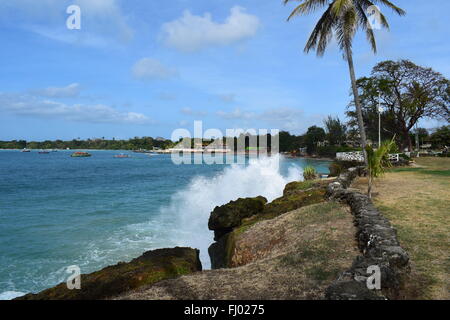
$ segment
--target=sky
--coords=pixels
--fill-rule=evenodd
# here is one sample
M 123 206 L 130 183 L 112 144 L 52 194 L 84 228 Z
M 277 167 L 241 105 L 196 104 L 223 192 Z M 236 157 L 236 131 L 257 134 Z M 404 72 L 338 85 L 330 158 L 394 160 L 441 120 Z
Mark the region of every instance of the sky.
M 310 125 L 322 125 L 326 115 L 345 117 L 345 111 L 350 99 L 350 87 L 348 67 L 337 47 L 333 42 L 324 57 L 318 58 L 314 53 L 306 54 L 302 50 L 319 14 L 286 21 L 296 2 L 284 6 L 282 0 L 172 0 L 168 1 L 108 0 L 0 0 L 0 140 L 24 139 L 28 140 L 106 138 L 126 139 L 137 136 L 170 137 L 176 128 L 185 128 L 193 133 L 194 120 L 203 120 L 203 129 L 216 128 L 222 131 L 233 128 L 278 129 L 301 135 Z M 422 66 L 430 67 L 450 78 L 450 52 L 448 16 L 450 0 L 395 0 L 396 4 L 407 11 L 407 16 L 398 17 L 386 8 L 380 7 L 390 22 L 391 30 L 375 30 L 378 41 L 378 53 L 374 56 L 362 33 L 356 36 L 354 44 L 354 60 L 358 77 L 369 75 L 373 65 L 384 60 L 409 59 Z M 71 4 L 80 7 L 80 29 L 69 29 L 66 24 L 72 13 L 66 10 Z M 434 121 L 424 120 L 419 125 L 430 128 L 441 124 Z

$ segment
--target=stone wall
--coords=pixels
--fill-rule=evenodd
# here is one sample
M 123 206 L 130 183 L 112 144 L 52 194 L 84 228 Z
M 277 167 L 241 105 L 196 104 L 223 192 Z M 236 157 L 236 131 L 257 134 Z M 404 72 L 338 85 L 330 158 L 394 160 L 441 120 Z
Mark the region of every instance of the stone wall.
M 356 257 L 350 269 L 340 274 L 338 278 L 326 289 L 326 299 L 337 300 L 376 299 L 396 298 L 405 275 L 409 272 L 409 256 L 401 247 L 397 238 L 396 230 L 392 227 L 390 223 L 378 210 L 367 196 L 356 190 L 348 189 L 353 180 L 359 175 L 364 174 L 364 167 L 355 167 L 350 169 L 338 177 L 337 181 L 330 184 L 327 189 L 327 198 L 345 202 L 349 205 L 354 216 L 354 222 L 357 229 L 356 238 L 361 255 Z M 368 266 L 378 266 L 381 273 L 381 290 L 369 290 L 367 286 L 367 278 L 372 275 L 367 273 Z

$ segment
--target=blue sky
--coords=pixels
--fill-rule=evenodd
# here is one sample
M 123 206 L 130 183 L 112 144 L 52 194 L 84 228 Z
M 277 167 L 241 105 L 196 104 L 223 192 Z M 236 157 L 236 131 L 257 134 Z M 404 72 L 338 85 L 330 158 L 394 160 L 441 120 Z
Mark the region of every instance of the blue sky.
M 0 0 L 0 37 L 2 44 L 0 52 L 0 140 L 21 139 L 32 140 L 104 137 L 127 138 L 137 136 L 161 136 L 169 138 L 175 128 L 186 128 L 192 131 L 194 120 L 203 120 L 203 128 L 262 128 L 286 130 L 299 134 L 313 124 L 320 125 L 328 114 L 343 117 L 349 98 L 349 78 L 347 66 L 336 46 L 332 45 L 323 58 L 303 54 L 303 47 L 318 15 L 285 21 L 296 3 L 284 6 L 281 0 L 262 1 L 198 0 L 147 1 L 129 0 Z M 407 16 L 399 17 L 384 9 L 391 25 L 391 31 L 376 31 L 380 53 L 373 55 L 362 34 L 358 34 L 354 47 L 357 76 L 366 76 L 377 62 L 387 59 L 410 59 L 420 65 L 431 67 L 450 78 L 450 52 L 448 18 L 450 4 L 448 0 L 421 1 L 417 0 L 396 0 L 395 3 L 407 11 Z M 68 30 L 66 8 L 73 3 L 81 8 L 81 30 Z M 431 127 L 440 124 L 433 121 L 423 121 L 422 126 Z

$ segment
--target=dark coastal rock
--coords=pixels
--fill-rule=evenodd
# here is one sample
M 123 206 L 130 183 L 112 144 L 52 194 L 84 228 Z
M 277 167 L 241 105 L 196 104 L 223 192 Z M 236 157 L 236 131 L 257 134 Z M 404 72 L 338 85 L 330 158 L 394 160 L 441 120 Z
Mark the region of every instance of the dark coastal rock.
M 75 289 L 71 290 L 67 289 L 66 283 L 62 283 L 52 288 L 47 289 L 36 294 L 29 294 L 15 299 L 20 300 L 90 300 L 103 299 L 115 296 L 137 288 L 146 285 L 152 284 L 162 280 L 172 278 L 202 270 L 201 263 L 199 259 L 199 250 L 185 247 L 177 247 L 168 249 L 159 249 L 145 252 L 143 255 L 127 263 L 121 262 L 117 264 L 89 274 L 81 274 L 81 289 Z
M 312 188 L 304 190 L 291 191 L 285 192 L 285 195 L 274 200 L 270 203 L 266 205 L 262 214 L 266 219 L 270 219 L 290 211 L 295 210 L 301 207 L 325 201 L 324 196 L 326 192 L 325 186 L 317 186 Z
M 363 167 L 349 168 L 348 171 L 341 173 L 335 182 L 328 185 L 326 195 L 330 199 L 346 202 L 350 206 L 354 219 L 354 223 L 357 229 L 356 238 L 362 256 L 358 256 L 349 270 L 344 271 L 345 277 L 341 276 L 328 288 L 326 298 L 331 299 L 370 299 L 378 297 L 378 295 L 372 296 L 367 294 L 365 280 L 369 276 L 366 269 L 370 266 L 379 266 L 380 272 L 382 293 L 390 298 L 396 296 L 405 276 L 409 271 L 409 256 L 401 247 L 397 237 L 396 229 L 392 227 L 390 223 L 373 204 L 367 195 L 362 194 L 358 191 L 348 188 L 356 177 L 365 173 Z
M 232 251 L 234 246 L 233 237 L 233 233 L 228 233 L 221 237 L 216 242 L 212 243 L 208 249 L 208 251 L 211 261 L 211 268 L 216 269 L 225 268 L 230 266 Z
M 300 192 L 305 191 L 309 189 L 324 189 L 328 186 L 329 182 L 328 180 L 310 180 L 306 181 L 294 181 L 287 184 L 286 185 L 283 191 L 283 196 L 285 197 Z
M 211 261 L 211 265 L 213 269 L 222 268 L 228 268 L 232 267 L 233 250 L 236 237 L 244 229 L 260 221 L 274 218 L 284 213 L 306 206 L 324 201 L 324 197 L 329 181 L 314 180 L 316 181 L 292 182 L 286 185 L 282 196 L 274 200 L 270 203 L 266 204 L 267 200 L 262 197 L 238 199 L 220 207 L 216 207 L 211 214 L 208 225 L 210 230 L 214 230 L 216 242 L 211 245 L 208 250 Z
M 264 207 L 267 202 L 266 198 L 260 196 L 253 198 L 240 198 L 234 201 L 231 201 L 227 204 L 215 207 L 210 216 L 208 224 L 209 229 L 214 231 L 215 235 L 215 240 L 217 240 L 225 234 L 230 232 L 235 227 L 240 225 L 243 219 L 259 213 L 263 211 Z

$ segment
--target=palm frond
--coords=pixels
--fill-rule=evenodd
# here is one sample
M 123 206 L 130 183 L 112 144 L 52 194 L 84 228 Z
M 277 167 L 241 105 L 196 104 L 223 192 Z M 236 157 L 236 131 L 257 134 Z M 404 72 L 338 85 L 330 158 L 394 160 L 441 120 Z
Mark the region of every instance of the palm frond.
M 377 46 L 375 36 L 373 31 L 371 27 L 369 27 L 369 20 L 366 14 L 366 12 L 361 5 L 361 3 L 357 3 L 355 7 L 357 11 L 359 23 L 362 29 L 365 31 L 367 39 L 371 45 L 372 49 L 372 50 L 375 54 L 377 51 Z M 367 0 L 367 2 L 369 2 L 370 3 L 371 2 Z
M 299 1 L 300 3 L 292 12 L 288 18 L 288 20 L 295 16 L 308 14 L 328 5 L 325 11 L 320 18 L 312 32 L 305 46 L 304 51 L 308 54 L 311 50 L 315 50 L 318 56 L 322 56 L 331 40 L 334 34 L 335 35 L 341 49 L 346 53 L 351 53 L 353 37 L 359 27 L 365 32 L 366 37 L 372 48 L 373 52 L 377 53 L 377 47 L 374 30 L 369 27 L 368 8 L 375 5 L 383 5 L 392 9 L 400 15 L 404 15 L 405 11 L 395 5 L 391 1 L 385 0 L 283 0 L 284 4 L 294 1 Z M 384 14 L 380 12 L 379 19 L 382 27 L 389 29 L 389 24 Z
M 346 11 L 347 13 L 348 8 L 353 5 L 352 0 L 334 0 L 332 3 L 332 13 L 336 16 L 342 16 Z
M 332 30 L 334 22 L 333 17 L 331 13 L 331 4 L 324 13 L 319 20 L 310 36 L 304 49 L 306 53 L 313 49 L 317 49 L 317 55 L 321 56 L 324 52 L 328 43 L 332 36 Z
M 389 154 L 395 144 L 395 137 L 391 140 L 382 142 L 380 146 L 376 150 L 370 145 L 366 145 L 366 150 L 368 162 L 368 169 L 370 176 L 374 178 L 379 177 L 384 174 L 386 169 L 392 166 L 389 160 Z
M 304 2 L 297 6 L 292 12 L 287 19 L 289 21 L 292 17 L 300 15 L 305 15 L 315 11 L 328 4 L 328 0 L 299 0 Z M 294 0 L 284 0 L 284 4 L 286 4 L 290 2 Z
M 370 7 L 375 5 L 374 2 L 376 1 L 372 0 L 373 1 L 367 0 L 355 0 L 355 2 L 361 9 L 364 13 L 367 19 L 367 11 Z M 387 29 L 389 29 L 389 25 L 387 20 L 383 13 L 381 11 L 379 12 L 380 16 L 380 22 L 383 27 Z
M 406 14 L 406 11 L 393 4 L 393 3 L 387 0 L 371 0 L 376 4 L 381 4 L 386 6 L 390 8 L 395 11 L 398 15 L 402 16 Z
M 338 21 L 336 25 L 336 35 L 340 48 L 345 52 L 351 52 L 353 38 L 356 31 L 357 25 L 357 16 L 356 11 L 354 5 L 347 7 L 346 11 L 342 13 L 342 15 Z

